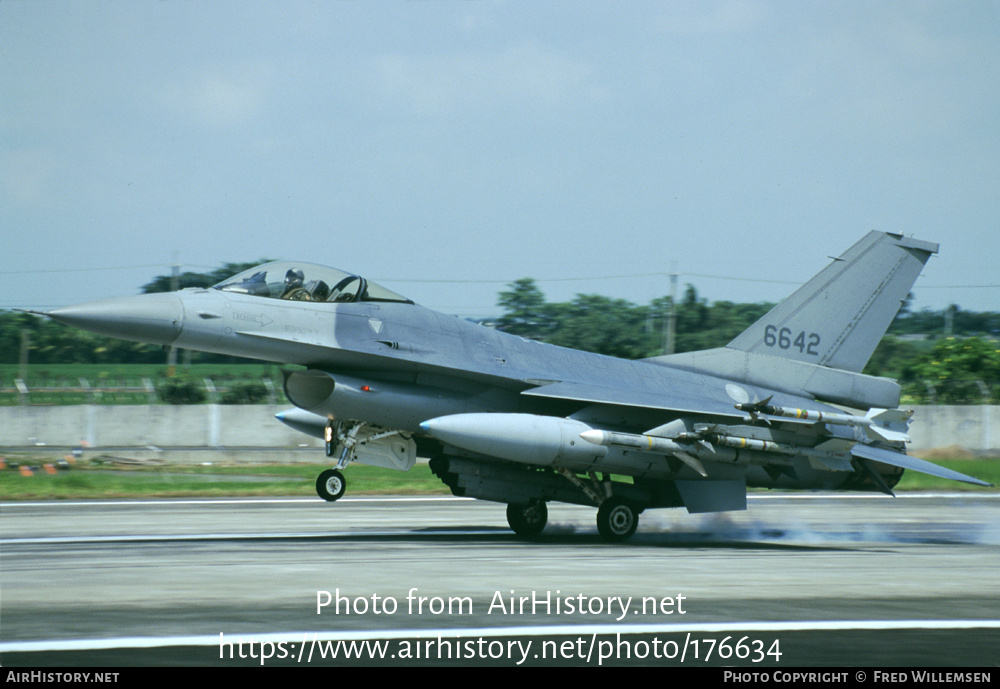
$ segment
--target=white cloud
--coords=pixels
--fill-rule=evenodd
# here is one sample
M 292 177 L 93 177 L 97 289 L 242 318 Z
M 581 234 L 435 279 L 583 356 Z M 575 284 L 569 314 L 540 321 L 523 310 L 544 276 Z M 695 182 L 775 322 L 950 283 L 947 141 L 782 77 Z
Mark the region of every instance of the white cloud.
M 459 54 L 424 56 L 395 54 L 383 55 L 374 61 L 374 85 L 380 97 L 406 104 L 426 115 L 451 113 L 457 110 L 483 110 L 502 106 L 536 108 L 568 107 L 575 101 L 586 100 L 599 96 L 602 90 L 591 83 L 592 71 L 586 64 L 535 44 L 521 44 L 493 54 Z
M 57 156 L 51 151 L 43 149 L 23 149 L 10 152 L 0 159 L 0 187 L 3 191 L 3 195 L 16 205 L 27 206 L 40 206 L 47 200 L 53 179 L 60 167 Z
M 758 24 L 769 10 L 768 6 L 756 0 L 726 0 L 722 2 L 673 2 L 662 5 L 664 12 L 657 25 L 661 33 L 676 35 L 724 35 L 744 32 Z
M 203 72 L 190 74 L 167 89 L 159 98 L 170 110 L 201 126 L 213 128 L 222 128 L 244 124 L 250 122 L 260 115 L 267 103 L 275 70 L 265 65 L 238 65 L 227 67 L 216 67 Z

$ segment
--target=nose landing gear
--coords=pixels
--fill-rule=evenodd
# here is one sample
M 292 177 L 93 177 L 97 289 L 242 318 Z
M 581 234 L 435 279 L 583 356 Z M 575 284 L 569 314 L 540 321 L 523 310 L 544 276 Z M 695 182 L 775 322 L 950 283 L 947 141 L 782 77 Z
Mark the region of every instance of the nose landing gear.
M 401 431 L 377 427 L 359 422 L 329 419 L 324 430 L 326 456 L 336 458 L 336 462 L 332 468 L 322 472 L 316 480 L 316 493 L 326 501 L 334 502 L 344 495 L 346 484 L 343 471 L 350 462 L 359 461 L 364 464 L 404 471 L 411 469 L 416 460 L 416 443 L 409 435 Z
M 322 472 L 318 477 L 316 483 L 317 494 L 326 501 L 333 502 L 343 496 L 346 490 L 346 480 L 341 472 L 337 469 L 330 469 Z
M 331 457 L 339 454 L 338 462 L 333 469 L 323 471 L 318 477 L 316 483 L 316 489 L 318 496 L 329 502 L 334 502 L 344 495 L 346 491 L 346 480 L 341 470 L 353 459 L 356 436 L 364 424 L 358 423 L 351 424 L 349 429 L 345 428 L 347 424 L 330 419 L 325 429 L 325 442 L 326 454 Z

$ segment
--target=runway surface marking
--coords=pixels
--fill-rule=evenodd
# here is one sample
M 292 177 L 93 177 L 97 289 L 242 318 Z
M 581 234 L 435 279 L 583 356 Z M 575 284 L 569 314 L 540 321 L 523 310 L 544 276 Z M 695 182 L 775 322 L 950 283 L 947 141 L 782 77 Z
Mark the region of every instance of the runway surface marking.
M 54 508 L 67 507 L 125 506 L 186 505 L 237 504 L 245 505 L 254 504 L 305 504 L 312 503 L 321 504 L 318 498 L 281 498 L 253 499 L 165 499 L 68 502 L 60 501 L 26 502 L 0 502 L 0 508 L 13 507 L 50 507 Z M 365 497 L 343 498 L 337 502 L 343 503 L 427 502 L 474 502 L 475 498 L 469 498 L 446 496 L 389 496 L 385 497 Z
M 225 643 L 237 643 L 244 639 L 260 642 L 281 643 L 328 641 L 358 641 L 382 639 L 506 637 L 657 634 L 676 633 L 715 633 L 739 631 L 756 632 L 783 632 L 936 629 L 1000 629 L 1000 620 L 839 620 L 817 621 L 690 623 L 684 624 L 578 625 L 528 626 L 481 628 L 417 629 L 349 631 L 286 632 L 276 633 L 227 634 Z M 224 636 L 216 635 L 157 637 L 132 637 L 95 639 L 0 642 L 0 653 L 51 651 L 75 651 L 182 646 L 218 646 Z
M 0 545 L 86 544 L 91 543 L 183 541 L 252 540 L 312 539 L 333 538 L 357 538 L 359 533 L 351 531 L 339 531 L 335 532 L 281 532 L 235 533 L 122 535 L 118 536 L 43 537 L 0 539 Z M 460 535 L 495 536 L 498 529 L 475 529 L 435 528 L 432 532 L 434 536 L 456 536 Z M 400 531 L 371 531 L 365 530 L 362 535 L 367 538 L 383 538 L 400 536 Z
M 231 499 L 180 499 L 114 500 L 68 502 L 59 500 L 35 502 L 0 502 L 0 509 L 23 507 L 45 507 L 50 508 L 79 507 L 185 505 L 268 504 L 303 504 L 318 503 L 317 498 L 301 498 Z M 801 494 L 783 494 L 747 495 L 749 501 L 786 500 L 888 500 L 887 496 L 880 494 Z M 454 502 L 477 502 L 475 498 L 447 496 L 373 496 L 369 497 L 347 497 L 340 499 L 337 503 L 373 503 Z M 970 498 L 978 500 L 1000 500 L 1000 493 L 937 492 L 925 493 L 903 494 L 896 496 L 894 500 L 913 500 L 951 498 Z

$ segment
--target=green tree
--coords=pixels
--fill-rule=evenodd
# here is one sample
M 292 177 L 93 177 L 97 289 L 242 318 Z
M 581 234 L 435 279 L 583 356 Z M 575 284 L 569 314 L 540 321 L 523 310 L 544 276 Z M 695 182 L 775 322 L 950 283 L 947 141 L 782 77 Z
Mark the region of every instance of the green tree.
M 531 339 L 545 341 L 555 328 L 556 323 L 553 317 L 553 309 L 546 301 L 544 295 L 532 278 L 523 278 L 511 283 L 509 290 L 500 293 L 498 303 L 506 312 L 496 323 L 499 330 Z
M 633 359 L 651 356 L 659 353 L 659 337 L 645 328 L 648 310 L 621 299 L 614 299 L 598 295 L 587 295 L 579 294 L 572 302 L 554 305 L 555 329 L 547 341 L 557 345 L 623 358 Z
M 868 375 L 902 379 L 907 375 L 908 367 L 912 368 L 913 364 L 921 357 L 927 347 L 926 343 L 906 341 L 891 335 L 886 335 L 879 343 L 863 372 Z
M 158 389 L 159 396 L 165 403 L 178 405 L 197 404 L 204 402 L 207 398 L 207 394 L 203 386 L 196 379 L 182 376 L 167 378 Z
M 996 342 L 975 337 L 961 339 L 950 337 L 938 341 L 930 352 L 924 355 L 905 370 L 907 394 L 921 401 L 928 401 L 930 394 L 927 384 L 933 387 L 937 403 L 979 403 L 987 401 L 1000 401 L 1000 346 Z

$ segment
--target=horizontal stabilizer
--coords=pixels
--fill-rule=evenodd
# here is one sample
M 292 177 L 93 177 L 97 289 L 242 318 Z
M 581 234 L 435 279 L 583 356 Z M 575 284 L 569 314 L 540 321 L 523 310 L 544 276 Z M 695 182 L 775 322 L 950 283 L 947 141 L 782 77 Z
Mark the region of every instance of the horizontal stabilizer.
M 987 487 L 993 485 L 988 483 L 918 458 L 880 448 L 858 444 L 851 449 L 851 454 L 856 457 L 873 460 L 881 463 L 938 477 L 961 482 Z

